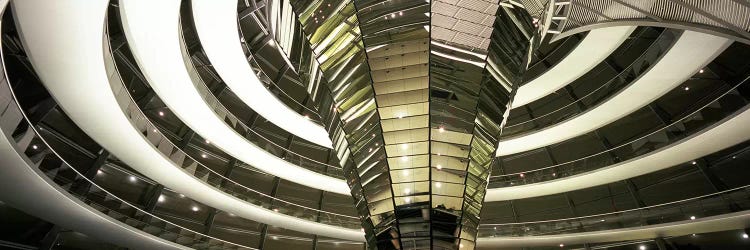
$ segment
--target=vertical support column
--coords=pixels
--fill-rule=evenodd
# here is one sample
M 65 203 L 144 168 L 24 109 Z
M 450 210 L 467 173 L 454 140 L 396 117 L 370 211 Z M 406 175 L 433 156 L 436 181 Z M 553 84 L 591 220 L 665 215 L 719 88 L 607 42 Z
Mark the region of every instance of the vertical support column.
M 268 224 L 263 224 L 262 227 L 260 236 L 259 249 L 264 249 L 265 243 L 267 239 L 268 229 Z M 274 177 L 272 190 L 270 195 L 275 198 L 279 187 L 280 179 L 279 177 Z M 271 201 L 271 205 L 273 206 L 273 201 Z

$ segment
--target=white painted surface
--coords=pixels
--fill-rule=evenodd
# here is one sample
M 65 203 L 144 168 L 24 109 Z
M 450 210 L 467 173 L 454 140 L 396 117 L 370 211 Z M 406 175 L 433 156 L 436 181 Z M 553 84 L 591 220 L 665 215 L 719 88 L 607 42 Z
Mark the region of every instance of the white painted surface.
M 22 211 L 65 228 L 72 229 L 104 242 L 114 243 L 120 246 L 135 249 L 190 249 L 180 245 L 157 237 L 132 227 L 114 219 L 92 208 L 71 195 L 49 179 L 23 154 L 23 149 L 16 148 L 16 144 L 11 140 L 10 131 L 0 130 L 0 178 L 0 200 Z M 42 0 L 24 0 L 14 2 L 13 7 L 17 21 L 27 23 L 33 20 L 52 17 L 38 14 L 53 11 L 59 11 L 61 15 L 71 16 L 68 10 L 75 8 L 97 10 L 79 18 L 102 20 L 108 1 L 99 1 L 87 0 L 69 1 L 64 4 Z M 10 100 L 10 94 L 7 83 L 3 82 L 1 87 L 0 100 Z M 4 112 L 18 112 L 17 107 L 0 107 L 0 115 Z M 3 13 L 9 0 L 0 0 L 0 13 Z M 8 104 L 16 106 L 14 101 Z
M 615 121 L 647 105 L 683 83 L 710 62 L 730 45 L 733 41 L 721 37 L 689 31 L 685 31 L 668 52 L 649 70 L 631 84 L 607 100 L 585 112 L 560 123 L 535 131 L 500 141 L 497 156 L 503 156 L 539 148 L 561 142 L 592 131 Z
M 350 194 L 349 188 L 344 180 L 308 170 L 280 158 L 268 152 L 244 138 L 218 117 L 208 106 L 192 82 L 184 61 L 180 45 L 179 18 L 181 1 L 172 0 L 162 1 L 122 1 L 120 7 L 124 32 L 126 36 L 133 55 L 150 85 L 164 103 L 188 126 L 198 134 L 230 155 L 260 170 L 283 179 L 313 188 L 346 195 Z M 235 18 L 234 22 L 236 26 L 236 0 L 211 1 L 205 8 L 225 10 L 230 5 Z M 221 15 L 229 15 L 226 11 L 220 11 Z M 273 111 L 271 105 L 265 109 Z M 216 15 L 216 19 L 226 18 Z M 219 26 L 215 27 L 218 30 L 224 29 Z M 244 85 L 251 85 L 248 81 Z
M 15 10 L 18 16 L 22 39 L 30 60 L 45 86 L 72 120 L 94 140 L 137 171 L 174 190 L 200 202 L 247 219 L 298 231 L 344 239 L 363 241 L 363 233 L 359 230 L 347 229 L 310 221 L 278 213 L 250 204 L 206 184 L 182 170 L 161 154 L 133 127 L 120 108 L 109 84 L 104 65 L 103 42 L 107 1 L 80 0 L 60 2 L 56 1 L 29 0 L 15 2 Z M 121 12 L 142 4 L 161 10 L 158 5 L 179 6 L 179 1 L 120 1 Z M 180 49 L 176 44 L 170 50 L 160 51 L 156 54 L 165 60 L 160 61 L 159 67 L 182 65 L 183 69 L 170 73 L 185 74 L 183 62 L 170 64 L 168 58 Z M 177 13 L 158 13 L 165 16 L 171 15 L 174 31 L 168 34 L 176 40 Z M 164 39 L 151 33 L 151 39 Z
M 192 8 L 195 25 L 201 44 L 207 56 L 213 67 L 226 84 L 239 98 L 243 102 L 266 119 L 285 130 L 299 137 L 324 147 L 331 148 L 332 143 L 326 130 L 322 127 L 291 109 L 268 91 L 253 71 L 244 55 L 238 32 L 238 21 L 237 0 L 192 1 Z
M 497 201 L 519 199 L 548 195 L 582 189 L 614 182 L 650 173 L 693 160 L 745 141 L 750 139 L 750 130 L 746 129 L 750 126 L 750 112 L 747 107 L 741 113 L 717 123 L 692 136 L 686 138 L 658 150 L 642 156 L 597 170 L 573 176 L 540 183 L 501 188 L 489 189 L 485 197 L 485 201 Z
M 566 57 L 543 74 L 519 87 L 512 103 L 512 108 L 519 107 L 540 99 L 564 87 L 590 71 L 604 60 L 624 42 L 628 39 L 632 32 L 635 30 L 636 26 L 620 26 L 616 27 L 604 28 L 592 30 Z

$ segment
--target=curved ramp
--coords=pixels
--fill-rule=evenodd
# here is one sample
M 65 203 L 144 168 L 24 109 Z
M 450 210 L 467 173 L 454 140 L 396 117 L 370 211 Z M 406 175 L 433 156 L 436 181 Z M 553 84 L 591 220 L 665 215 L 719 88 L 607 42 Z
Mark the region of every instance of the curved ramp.
M 666 54 L 647 72 L 643 74 L 629 86 L 607 100 L 585 112 L 567 120 L 534 132 L 513 137 L 500 141 L 497 152 L 498 156 L 514 154 L 550 145 L 567 140 L 594 130 L 617 120 L 647 105 L 661 96 L 682 84 L 726 49 L 734 41 L 708 34 L 686 31 Z
M 169 188 L 186 195 L 200 202 L 244 218 L 297 231 L 345 239 L 363 241 L 363 234 L 359 230 L 349 229 L 318 223 L 295 217 L 281 214 L 256 206 L 210 186 L 193 176 L 182 170 L 146 140 L 127 118 L 120 107 L 112 90 L 104 64 L 105 57 L 103 43 L 106 11 L 108 0 L 83 0 L 59 2 L 50 2 L 42 0 L 14 1 L 19 28 L 23 42 L 31 62 L 44 85 L 72 120 L 94 140 L 134 169 Z M 155 5 L 175 4 L 179 7 L 179 1 L 136 1 L 144 4 Z M 131 2 L 121 1 L 121 8 Z M 175 16 L 175 33 L 177 29 Z

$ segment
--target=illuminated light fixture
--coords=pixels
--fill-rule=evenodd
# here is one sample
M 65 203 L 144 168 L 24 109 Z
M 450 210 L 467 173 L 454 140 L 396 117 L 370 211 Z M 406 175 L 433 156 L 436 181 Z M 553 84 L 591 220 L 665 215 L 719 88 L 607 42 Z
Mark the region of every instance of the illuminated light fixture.
M 154 129 L 151 131 L 156 132 L 157 132 L 157 129 Z
M 435 185 L 438 189 L 439 188 L 442 186 L 442 183 L 440 182 L 436 182 Z
M 38 150 L 38 146 L 36 145 L 32 145 L 32 149 L 36 150 L 37 148 Z
M 599 220 L 602 222 L 603 222 L 607 221 L 604 219 Z
M 441 125 L 438 129 L 440 133 L 441 133 L 445 132 L 445 128 L 442 126 Z
M 274 240 L 278 240 L 278 237 L 277 236 L 273 236 L 272 239 Z
M 522 179 L 523 178 L 525 177 L 524 173 L 520 173 L 519 175 Z
M 409 176 L 409 174 L 408 169 L 407 171 L 403 171 L 402 174 L 404 176 Z
M 400 119 L 404 117 L 405 115 L 403 113 L 399 113 L 395 116 Z
M 368 152 L 372 152 L 373 150 L 373 148 L 369 148 L 368 151 Z
M 410 203 L 411 202 L 411 198 L 409 197 L 405 197 L 404 200 L 406 203 Z
M 639 250 L 645 250 L 648 248 L 644 245 L 640 245 L 639 248 Z
M 694 216 L 690 216 L 690 217 L 691 220 L 695 220 L 697 218 Z
M 163 111 L 159 111 L 158 114 L 160 116 L 164 116 L 164 112 Z
M 692 161 L 691 163 L 692 165 L 696 165 L 698 163 L 696 161 Z
M 130 182 L 136 182 L 137 180 L 138 179 L 134 176 L 130 176 L 129 179 Z
M 199 208 L 196 206 L 192 206 L 191 210 L 195 212 L 199 211 Z
M 207 138 L 205 141 L 206 144 L 210 144 L 211 143 Z
M 395 13 L 391 13 L 391 18 L 395 18 L 396 14 Z
M 746 239 L 750 238 L 750 237 L 747 233 L 743 233 L 742 236 L 742 238 Z
M 460 52 L 462 53 L 472 55 L 484 61 L 487 56 L 486 55 L 457 47 L 449 45 L 439 42 L 433 40 L 430 44 L 447 49 Z
M 435 167 L 439 170 L 443 169 L 442 168 L 442 165 L 439 164 Z
M 700 73 L 704 73 L 704 69 L 700 69 L 699 72 Z
M 464 246 L 461 242 L 459 245 L 460 248 L 463 248 Z
M 278 208 L 274 208 L 273 211 L 275 212 L 279 212 Z
M 409 188 L 405 188 L 407 189 L 404 189 L 404 193 L 407 194 L 409 194 L 411 190 Z
M 180 198 L 185 198 L 185 195 L 183 194 L 179 194 Z
M 399 16 L 403 16 L 403 11 L 399 11 Z
M 233 217 L 237 216 L 236 215 L 232 213 L 229 213 L 228 216 Z
M 203 158 L 207 158 L 208 156 L 205 154 L 201 154 L 202 159 Z
M 690 90 L 689 86 L 685 86 L 684 89 L 686 91 Z
M 465 59 L 451 55 L 442 53 L 437 51 L 431 51 L 432 54 L 449 59 L 453 60 L 467 63 L 478 67 L 483 68 L 485 67 L 485 63 L 483 62 L 479 62 Z
M 165 201 L 165 197 L 162 195 L 160 195 L 157 200 L 159 202 L 164 202 Z
M 304 116 L 306 119 L 310 119 L 310 116 L 309 115 L 305 115 Z
M 408 149 L 408 144 L 402 144 L 401 147 L 403 149 Z
M 558 245 L 562 248 L 563 246 L 564 248 L 564 244 L 563 244 Z
M 99 170 L 97 170 L 97 173 L 98 175 L 103 174 L 103 171 Z

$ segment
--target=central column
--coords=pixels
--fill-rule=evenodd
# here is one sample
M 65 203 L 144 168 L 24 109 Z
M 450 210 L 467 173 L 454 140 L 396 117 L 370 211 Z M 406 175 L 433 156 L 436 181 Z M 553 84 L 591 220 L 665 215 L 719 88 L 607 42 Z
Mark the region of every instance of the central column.
M 351 1 L 326 0 L 293 2 L 331 94 L 335 121 L 329 130 L 357 206 L 370 249 L 473 249 L 482 206 L 501 129 L 521 74 L 525 70 L 532 29 L 531 20 L 525 10 L 509 5 L 501 7 L 498 1 L 355 0 Z

